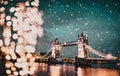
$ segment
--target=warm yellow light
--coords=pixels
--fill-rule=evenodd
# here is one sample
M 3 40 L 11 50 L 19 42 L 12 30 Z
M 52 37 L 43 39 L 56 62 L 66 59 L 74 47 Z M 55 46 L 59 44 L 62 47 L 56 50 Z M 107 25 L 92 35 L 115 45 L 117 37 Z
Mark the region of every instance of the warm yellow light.
M 21 63 L 22 61 L 21 57 L 20 59 L 19 57 L 17 60 L 18 63 Z
M 20 8 L 16 7 L 15 10 L 16 11 L 20 11 Z
M 19 37 L 18 39 L 18 43 L 23 43 L 24 40 L 23 37 Z
M 19 17 L 20 13 L 16 12 L 15 11 L 14 16 L 15 16 Z M 18 9 L 17 7 L 16 9 Z
M 18 3 L 17 6 L 19 7 L 21 12 L 25 10 L 25 4 L 23 3 Z
M 15 54 L 11 54 L 13 55 L 12 58 L 14 60 L 18 59 L 17 58 Z
M 4 41 L 6 46 L 8 46 L 10 43 L 10 38 L 5 38 Z
M 18 30 L 17 33 L 19 35 L 23 35 L 24 34 L 22 30 Z
M 4 1 L 4 5 L 7 5 L 8 3 L 8 1 Z
M 9 20 L 7 23 L 7 26 L 11 26 L 12 24 L 11 20 L 10 22 Z
M 32 56 L 32 54 L 28 53 L 26 56 L 26 58 L 31 58 Z
M 50 66 L 50 76 L 60 76 L 60 66 Z
M 34 72 L 35 71 L 31 70 L 29 72 L 30 75 L 34 74 Z
M 9 51 L 5 51 L 8 49 L 6 47 L 2 46 L 1 49 L 2 52 L 7 55 L 8 53 L 9 55 Z
M 32 67 L 30 67 L 30 70 L 34 72 L 35 70 L 35 66 L 32 65 Z
M 0 10 L 0 12 L 3 12 L 5 9 L 5 7 L 1 7 Z
M 6 68 L 10 68 L 11 66 L 10 62 L 6 62 L 5 65 Z
M 14 65 L 18 68 L 22 68 L 21 67 L 20 63 L 16 62 Z
M 12 38 L 13 36 L 13 39 L 17 39 L 18 38 L 18 34 L 14 33 L 16 34 L 13 34 Z
M 35 58 L 33 57 L 32 57 L 29 59 L 31 60 L 29 61 L 34 63 L 35 62 Z
M 30 5 L 28 1 L 24 3 L 26 4 L 24 5 L 29 6 Z
M 6 72 L 7 74 L 11 74 L 11 70 L 6 70 Z
M 12 30 L 17 31 L 18 30 L 17 27 L 18 26 L 12 28 L 14 29 Z
M 35 2 L 31 2 L 31 5 L 34 6 L 35 4 Z
M 35 51 L 35 46 L 37 43 L 37 36 L 42 37 L 43 32 L 43 28 L 41 26 L 43 22 L 42 18 L 42 14 L 39 11 L 37 6 L 39 5 L 39 0 L 35 0 L 31 3 L 28 1 L 24 3 L 19 3 L 16 5 L 16 9 L 15 7 L 11 7 L 9 10 L 10 13 L 13 13 L 14 16 L 5 16 L 6 12 L 4 7 L 0 8 L 2 12 L 2 18 L 0 20 L 0 24 L 1 26 L 6 25 L 3 28 L 3 41 L 1 39 L 0 42 L 1 51 L 5 53 L 5 59 L 10 61 L 11 62 L 10 64 L 6 63 L 5 66 L 5 67 L 10 69 L 11 70 L 6 70 L 6 73 L 12 76 L 19 76 L 17 75 L 23 76 L 29 74 L 31 75 L 34 74 L 35 68 L 35 62 L 34 64 L 35 59 L 31 53 L 34 53 Z M 9 1 L 3 1 L 3 4 L 8 4 Z M 16 60 L 17 61 L 13 64 L 10 60 Z M 14 41 L 10 39 L 13 39 L 17 41 L 18 42 L 11 42 Z M 34 6 L 30 7 L 26 7 L 26 6 L 30 6 L 30 4 Z M 22 69 L 19 71 L 16 69 L 18 68 Z M 5 45 L 6 46 L 3 46 L 3 42 Z M 17 55 L 19 55 L 19 59 L 18 57 Z M 13 30 L 14 32 L 14 33 L 12 32 Z M 6 20 L 6 24 L 5 22 Z
M 5 13 L 1 13 L 0 17 L 1 16 L 0 18 L 3 19 L 4 19 L 5 15 L 6 17 Z
M 26 51 L 29 53 L 34 53 L 35 51 L 35 50 L 34 46 L 28 45 L 26 46 L 25 47 Z
M 25 73 L 22 69 L 20 72 L 19 70 L 19 74 L 22 76 L 26 74 Z
M 11 18 L 11 16 L 6 16 L 6 20 L 10 20 Z
M 0 26 L 4 26 L 4 19 L 1 19 L 0 22 Z
M 107 59 L 111 59 L 113 57 L 112 54 L 107 54 L 105 58 Z
M 15 67 L 11 67 L 12 72 L 13 71 L 16 71 L 16 68 Z
M 15 46 L 15 42 L 11 41 L 10 44 L 11 48 L 13 48 L 13 50 Z
M 22 45 L 17 45 L 16 48 L 15 52 L 16 50 L 16 53 L 20 54 L 22 51 Z
M 11 7 L 10 10 L 11 14 L 12 13 L 15 11 L 15 7 Z
M 3 45 L 3 41 L 1 39 L 0 41 L 0 47 L 4 46 Z
M 79 66 L 77 73 L 78 76 L 84 76 L 83 69 L 80 67 Z
M 12 37 L 11 36 L 11 27 L 5 27 L 4 26 L 3 37 L 8 38 Z
M 29 63 L 25 62 L 22 62 L 21 67 L 24 67 L 22 68 L 29 66 L 27 64 Z
M 10 55 L 7 55 L 5 56 L 6 60 L 10 60 L 11 59 Z
M 12 73 L 15 75 L 13 76 L 18 76 L 18 72 L 16 71 Z

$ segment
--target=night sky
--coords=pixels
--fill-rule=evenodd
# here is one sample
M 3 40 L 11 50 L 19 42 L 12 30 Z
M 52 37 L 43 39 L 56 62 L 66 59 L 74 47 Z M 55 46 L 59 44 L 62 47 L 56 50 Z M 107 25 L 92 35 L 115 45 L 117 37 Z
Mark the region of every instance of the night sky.
M 63 44 L 63 42 L 76 41 L 78 36 L 78 34 L 80 34 L 83 32 L 88 35 L 88 37 L 89 45 L 95 49 L 106 54 L 108 53 L 112 53 L 115 56 L 119 56 L 120 58 L 120 0 L 40 0 L 39 10 L 42 11 L 43 11 L 44 15 L 43 16 L 43 20 L 44 22 L 42 26 L 44 30 L 44 35 L 42 38 L 38 38 L 37 48 L 37 52 L 46 52 L 50 49 L 52 42 L 55 38 L 59 38 L 59 39 Z M 62 53 L 63 57 L 75 57 L 76 54 L 77 56 L 77 46 L 71 46 L 73 47 L 68 47 L 62 48 Z M 11 2 L 11 5 L 8 5 L 8 7 L 13 5 L 18 1 L 20 1 L 20 0 L 13 0 L 16 2 Z M 22 0 L 21 1 L 25 1 L 26 0 Z M 27 0 L 30 1 L 32 0 Z
M 51 41 L 55 39 L 56 37 L 63 42 L 72 41 L 73 41 L 77 40 L 77 36 L 82 32 L 83 32 L 88 35 L 89 41 L 89 45 L 98 50 L 104 53 L 111 53 L 116 56 L 120 56 L 120 1 L 118 0 L 40 0 L 40 4 L 39 9 L 43 11 L 44 13 L 43 19 L 44 21 L 43 27 L 44 29 L 44 35 L 42 39 L 38 39 L 39 41 L 38 43 L 39 47 L 36 47 L 40 50 L 38 51 L 45 50 L 44 51 L 50 48 L 51 44 Z M 77 54 L 77 46 L 73 47 L 67 47 L 62 49 L 62 54 L 66 55 L 66 57 L 68 57 L 73 56 Z

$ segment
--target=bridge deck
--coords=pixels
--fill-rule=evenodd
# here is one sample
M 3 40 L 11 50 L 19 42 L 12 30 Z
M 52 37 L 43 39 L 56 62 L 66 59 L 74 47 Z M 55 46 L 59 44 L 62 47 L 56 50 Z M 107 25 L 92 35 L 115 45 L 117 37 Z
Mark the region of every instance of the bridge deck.
M 62 58 L 56 59 L 52 58 L 50 61 L 48 58 L 45 58 L 41 59 L 36 59 L 36 62 L 46 62 L 50 63 L 54 62 L 56 64 L 60 62 L 61 63 L 70 63 L 77 64 L 75 63 L 83 65 L 82 64 L 88 65 L 89 63 L 90 65 L 93 64 L 120 64 L 120 58 L 118 59 L 112 59 L 98 58 L 87 58 L 83 59 L 79 58 L 76 59 L 72 58 Z
M 86 58 L 86 60 L 120 60 L 120 58 L 113 58 L 109 59 L 105 58 Z

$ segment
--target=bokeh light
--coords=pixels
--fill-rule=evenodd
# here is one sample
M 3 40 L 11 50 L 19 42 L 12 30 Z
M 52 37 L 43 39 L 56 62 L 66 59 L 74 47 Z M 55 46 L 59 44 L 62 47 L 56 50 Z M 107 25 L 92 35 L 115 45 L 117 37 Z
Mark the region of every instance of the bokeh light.
M 17 5 L 11 5 L 9 4 L 10 2 L 6 0 L 2 0 L 0 4 L 4 5 L 2 6 L 4 7 L 0 7 L 0 14 L 1 12 L 0 21 L 0 26 L 3 26 L 3 34 L 2 32 L 3 39 L 0 40 L 1 53 L 2 52 L 4 54 L 6 62 L 5 60 L 5 62 L 6 72 L 8 76 L 16 76 L 21 75 L 21 76 L 29 74 L 32 75 L 34 73 L 35 69 L 34 62 L 35 64 L 34 52 L 36 51 L 37 37 L 42 37 L 43 35 L 43 28 L 41 26 L 43 23 L 42 17 L 43 13 L 41 13 L 38 9 L 39 4 L 39 0 L 27 1 L 27 0 L 23 2 L 18 1 L 16 4 Z M 7 8 L 6 10 L 6 6 L 9 5 L 10 5 L 9 9 Z M 9 15 L 8 13 L 9 11 Z

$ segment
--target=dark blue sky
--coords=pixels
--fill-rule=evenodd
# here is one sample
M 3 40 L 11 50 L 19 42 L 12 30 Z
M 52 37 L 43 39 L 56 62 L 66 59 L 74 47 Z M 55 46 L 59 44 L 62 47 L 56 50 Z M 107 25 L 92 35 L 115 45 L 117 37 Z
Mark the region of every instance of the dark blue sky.
M 104 53 L 113 53 L 113 55 L 120 56 L 120 46 L 119 48 L 120 42 L 120 1 L 118 0 L 78 0 L 40 0 L 40 4 L 39 9 L 43 11 L 44 13 L 43 19 L 44 21 L 43 27 L 44 29 L 44 37 L 41 39 L 39 39 L 38 45 L 42 47 L 38 47 L 39 51 L 42 50 L 47 49 L 51 46 L 48 45 L 52 43 L 50 42 L 57 37 L 63 42 L 68 41 L 73 41 L 77 40 L 77 36 L 82 32 L 83 32 L 88 35 L 89 41 L 89 45 L 96 49 L 97 50 L 99 50 Z M 72 53 L 77 54 L 77 47 L 71 47 L 62 49 L 67 51 L 62 51 L 62 53 L 68 55 L 66 56 L 71 56 Z M 47 46 L 49 47 L 46 47 Z

